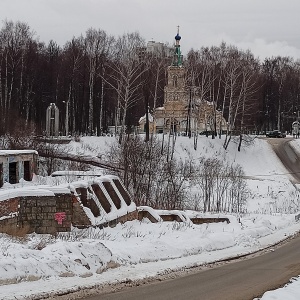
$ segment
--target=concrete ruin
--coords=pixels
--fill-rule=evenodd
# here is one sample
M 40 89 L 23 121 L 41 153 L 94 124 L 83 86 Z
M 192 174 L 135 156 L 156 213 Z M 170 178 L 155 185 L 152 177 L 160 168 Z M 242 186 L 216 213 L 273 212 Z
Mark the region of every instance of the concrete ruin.
M 71 231 L 72 226 L 79 228 L 113 226 L 117 224 L 131 220 L 138 219 L 138 212 L 127 191 L 117 176 L 101 176 L 89 181 L 80 181 L 58 186 L 33 186 L 22 188 L 6 189 L 0 190 L 0 232 L 18 235 L 32 232 L 55 235 L 59 232 L 66 232 Z
M 93 180 L 88 182 L 84 181 L 73 182 L 71 190 L 74 196 L 75 205 L 76 213 L 74 213 L 73 226 L 80 228 L 84 228 L 90 226 L 102 227 L 111 226 L 115 226 L 116 224 L 136 219 L 138 219 L 138 215 L 137 208 L 123 184 L 117 176 L 109 175 L 97 177 Z
M 216 216 L 212 215 L 209 217 L 199 212 L 187 212 L 179 210 L 164 210 L 154 209 L 148 206 L 141 206 L 137 208 L 138 210 L 138 218 L 140 221 L 145 218 L 149 219 L 152 223 L 161 222 L 171 222 L 175 221 L 179 223 L 195 224 L 214 223 L 224 222 L 228 224 L 230 223 L 229 218 L 220 216 L 220 215 Z
M 33 174 L 37 174 L 38 170 L 38 155 L 37 151 L 33 150 L 0 150 L 0 189 L 5 182 L 12 184 L 18 183 L 22 178 L 26 181 L 32 181 Z
M 103 228 L 108 226 L 112 227 L 119 223 L 134 220 L 142 220 L 146 218 L 151 222 L 170 222 L 175 221 L 179 223 L 197 224 L 217 222 L 224 222 L 229 223 L 228 218 L 213 217 L 209 218 L 197 215 L 190 215 L 183 211 L 175 210 L 156 210 L 147 206 L 136 207 L 124 185 L 117 176 L 109 175 L 100 175 L 81 180 L 55 186 L 37 185 L 26 185 L 22 187 L 0 188 L 0 232 L 9 234 L 22 236 L 28 233 L 49 234 L 55 235 L 60 232 L 69 232 L 73 226 L 81 229 L 91 227 Z

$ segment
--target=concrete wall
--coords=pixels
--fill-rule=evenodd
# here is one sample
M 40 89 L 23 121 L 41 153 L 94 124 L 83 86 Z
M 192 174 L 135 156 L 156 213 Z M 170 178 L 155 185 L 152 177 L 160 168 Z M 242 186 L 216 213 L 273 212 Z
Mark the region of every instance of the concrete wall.
M 13 199 L 4 200 L 0 202 L 0 217 L 3 216 L 8 216 L 11 214 L 16 213 L 18 212 L 19 198 L 11 198 Z
M 79 204 L 76 204 L 76 212 L 73 213 L 73 225 L 79 228 L 84 228 L 90 226 L 101 227 L 110 226 L 114 226 L 116 223 L 123 222 L 134 219 L 138 219 L 138 215 L 135 203 L 133 203 L 127 190 L 117 176 L 107 175 L 102 177 L 98 177 L 87 184 L 87 181 L 73 183 L 74 198 L 75 196 Z M 83 208 L 84 212 L 81 211 Z
M 74 227 L 81 228 L 85 228 L 91 226 L 91 221 L 84 210 L 84 205 L 78 201 L 78 199 L 74 196 L 72 197 L 73 205 L 73 209 L 72 224 Z
M 29 224 L 31 228 L 34 232 L 44 234 L 46 233 L 55 234 L 58 232 L 63 232 L 70 231 L 73 211 L 72 198 L 72 194 L 58 194 L 54 196 L 34 197 L 21 197 L 20 202 L 19 214 L 18 218 L 20 227 Z
M 0 222 L 0 231 L 1 233 L 5 233 L 16 236 L 22 236 L 26 235 L 29 231 L 28 232 L 28 227 L 26 228 L 19 228 L 18 223 L 17 217 L 9 217 L 11 218 L 1 219 Z
M 30 177 L 25 180 L 31 180 L 33 173 L 38 174 L 38 154 L 32 150 L 28 150 L 28 153 L 24 153 L 25 150 L 20 150 L 20 152 L 12 150 L 0 150 L 0 186 L 1 188 L 4 182 L 15 183 L 10 181 L 9 167 L 10 163 L 16 163 L 16 182 L 19 182 L 20 178 L 24 178 L 24 162 L 26 161 L 30 163 L 29 170 L 29 174 L 26 174 Z
M 152 223 L 156 223 L 159 221 L 148 211 L 139 210 L 138 213 L 138 220 L 141 221 L 145 218 L 149 219 Z
M 134 209 L 130 211 L 122 210 L 122 214 L 116 214 L 114 218 L 98 224 L 93 224 L 88 216 L 87 210 L 91 213 L 89 202 L 86 198 L 86 191 L 89 187 L 81 189 L 82 200 L 77 196 L 71 193 L 67 194 L 59 193 L 52 196 L 22 196 L 0 201 L 0 232 L 22 236 L 28 233 L 35 232 L 41 234 L 51 234 L 55 235 L 59 232 L 67 232 L 71 230 L 71 225 L 78 228 L 86 228 L 92 226 L 101 228 L 109 226 L 113 227 L 120 223 L 133 220 L 147 218 L 152 222 L 157 222 L 157 216 L 152 215 L 148 210 L 140 210 Z M 229 218 L 213 218 L 198 217 L 189 219 L 195 224 L 225 222 L 229 223 Z M 171 221 L 184 222 L 188 220 L 182 220 L 179 213 L 166 213 L 158 211 L 162 221 Z M 104 210 L 100 209 L 103 215 Z M 112 188 L 114 184 L 109 187 Z
M 128 192 L 116 176 L 106 176 L 101 179 L 87 183 L 87 181 L 78 182 L 72 187 L 67 188 L 62 192 L 60 187 L 52 188 L 50 187 L 45 196 L 33 194 L 36 196 L 22 196 L 22 189 L 19 190 L 17 195 L 10 199 L 0 201 L 0 232 L 12 233 L 16 235 L 34 232 L 42 234 L 54 234 L 71 230 L 71 225 L 78 228 L 84 228 L 92 226 L 99 227 L 114 226 L 118 223 L 122 223 L 131 220 L 138 219 L 138 213 L 135 205 L 132 201 Z M 9 193 L 5 196 L 9 197 Z M 5 193 L 1 196 L 4 197 Z
M 18 235 L 19 232 L 24 234 L 34 232 L 42 234 L 55 234 L 58 232 L 63 232 L 70 231 L 73 213 L 73 203 L 71 194 L 58 194 L 54 196 L 34 196 L 27 197 L 25 196 L 6 200 L 0 202 L 0 211 L 2 218 L 0 221 L 0 232 L 10 233 L 14 232 Z M 4 215 L 7 218 L 3 218 Z
M 202 218 L 198 217 L 196 218 L 191 218 L 191 221 L 195 224 L 211 223 L 226 222 L 228 225 L 230 222 L 228 218 L 210 218 L 204 217 Z

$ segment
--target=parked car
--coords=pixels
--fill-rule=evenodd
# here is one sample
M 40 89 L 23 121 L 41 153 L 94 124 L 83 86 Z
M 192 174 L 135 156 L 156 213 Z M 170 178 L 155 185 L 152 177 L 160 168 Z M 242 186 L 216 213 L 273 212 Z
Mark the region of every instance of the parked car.
M 277 138 L 282 138 L 286 137 L 286 134 L 281 132 L 278 130 L 274 130 L 266 133 L 266 137 Z
M 199 132 L 199 135 L 205 135 L 209 136 L 213 134 L 213 132 L 214 131 L 210 131 L 206 130 L 208 131 L 203 131 Z M 217 135 L 216 132 L 214 134 Z

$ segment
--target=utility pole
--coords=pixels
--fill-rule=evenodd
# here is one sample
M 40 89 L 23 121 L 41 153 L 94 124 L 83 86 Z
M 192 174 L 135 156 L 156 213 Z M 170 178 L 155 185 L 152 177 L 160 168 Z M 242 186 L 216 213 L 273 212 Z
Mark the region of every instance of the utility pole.
M 149 140 L 149 113 L 148 98 L 148 94 L 145 98 L 145 103 L 146 117 L 146 121 L 145 125 L 146 135 L 145 142 L 148 142 Z
M 65 135 L 67 138 L 69 131 L 69 100 L 65 101 L 61 101 L 65 104 Z
M 187 121 L 186 130 L 186 136 L 187 134 L 190 139 L 191 137 L 191 109 L 192 93 L 192 89 L 190 86 L 190 95 L 188 107 Z

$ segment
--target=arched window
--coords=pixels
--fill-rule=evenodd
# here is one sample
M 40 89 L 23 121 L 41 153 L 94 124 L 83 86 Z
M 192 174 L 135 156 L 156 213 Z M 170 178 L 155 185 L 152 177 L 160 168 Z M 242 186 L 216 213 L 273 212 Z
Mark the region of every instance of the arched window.
M 177 87 L 177 76 L 173 76 L 173 86 L 176 87 Z

